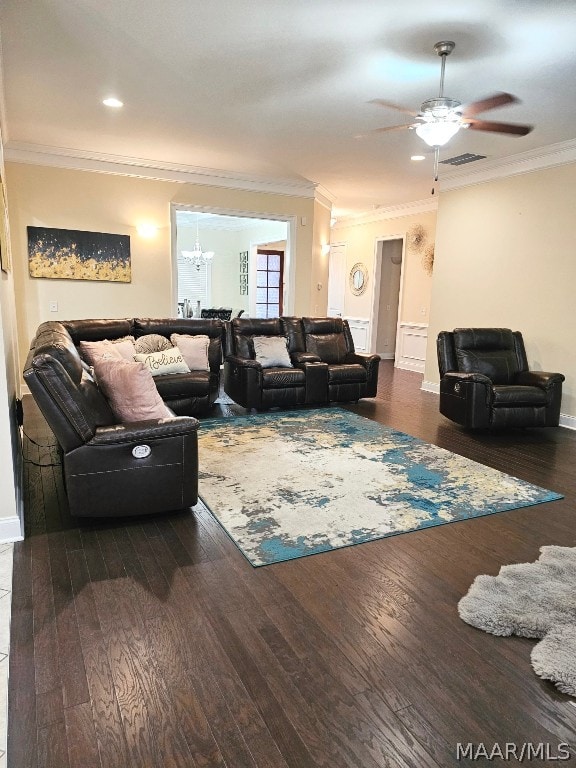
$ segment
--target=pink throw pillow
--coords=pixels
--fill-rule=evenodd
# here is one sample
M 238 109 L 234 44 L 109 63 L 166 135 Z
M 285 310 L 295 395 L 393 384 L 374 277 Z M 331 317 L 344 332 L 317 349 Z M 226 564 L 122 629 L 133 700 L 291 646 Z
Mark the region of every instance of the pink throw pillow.
M 131 362 L 121 359 L 97 359 L 94 364 L 94 369 L 97 383 L 108 401 L 115 417 L 121 422 L 134 422 L 143 420 L 172 418 L 173 415 L 161 398 L 155 385 L 150 371 L 142 362 Z
M 132 362 L 136 353 L 135 342 L 135 338 L 132 336 L 127 336 L 116 339 L 111 339 L 110 342 L 119 353 L 122 358 Z
M 185 362 L 191 371 L 195 370 L 206 371 L 210 371 L 209 360 L 209 346 L 210 340 L 207 335 L 203 335 L 171 334 L 170 339 L 174 347 L 178 347 Z
M 122 359 L 119 348 L 108 340 L 102 340 L 98 341 L 80 341 L 80 354 L 90 365 L 94 366 L 96 361 L 102 359 Z

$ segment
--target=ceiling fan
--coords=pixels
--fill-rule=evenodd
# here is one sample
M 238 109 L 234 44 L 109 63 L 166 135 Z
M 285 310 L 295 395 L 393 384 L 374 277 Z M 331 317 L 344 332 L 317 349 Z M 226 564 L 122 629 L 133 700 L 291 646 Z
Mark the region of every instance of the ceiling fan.
M 446 58 L 455 49 L 455 43 L 451 41 L 442 41 L 434 44 L 434 50 L 441 59 L 440 87 L 438 97 L 427 99 L 421 104 L 420 111 L 416 112 L 382 99 L 375 99 L 370 102 L 411 115 L 414 119 L 414 123 L 379 128 L 369 133 L 378 133 L 397 130 L 412 129 L 430 146 L 435 149 L 434 178 L 437 182 L 439 148 L 445 145 L 460 129 L 468 129 L 506 134 L 512 136 L 525 136 L 532 130 L 534 126 L 483 120 L 474 116 L 494 108 L 518 102 L 516 97 L 508 93 L 496 93 L 483 99 L 464 105 L 460 101 L 443 96 Z M 370 134 L 363 134 L 360 138 Z

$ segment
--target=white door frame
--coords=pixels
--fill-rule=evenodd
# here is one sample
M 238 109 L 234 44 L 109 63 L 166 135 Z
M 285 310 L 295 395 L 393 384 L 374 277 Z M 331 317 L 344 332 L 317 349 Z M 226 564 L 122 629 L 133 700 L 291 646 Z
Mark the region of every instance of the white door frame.
M 374 266 L 372 280 L 372 308 L 370 322 L 370 336 L 368 346 L 370 353 L 376 353 L 376 348 L 377 332 L 379 313 L 380 285 L 382 266 L 382 261 L 379 243 L 392 240 L 402 240 L 402 256 L 398 305 L 398 316 L 396 326 L 396 336 L 395 349 L 398 349 L 399 340 L 400 314 L 402 303 L 404 287 L 406 246 L 405 234 L 396 234 L 394 235 L 380 236 L 375 238 L 374 247 Z
M 176 212 L 181 210 L 210 213 L 247 218 L 278 221 L 287 223 L 286 248 L 284 259 L 284 272 L 285 278 L 283 302 L 284 314 L 289 315 L 294 315 L 295 294 L 296 255 L 295 251 L 296 237 L 296 223 L 297 217 L 293 215 L 248 211 L 237 209 L 230 209 L 213 206 L 188 204 L 170 203 L 172 281 L 171 292 L 173 313 L 177 316 L 177 305 L 178 301 L 177 292 L 178 277 L 176 245 Z M 251 303 L 255 287 L 249 279 L 249 306 Z

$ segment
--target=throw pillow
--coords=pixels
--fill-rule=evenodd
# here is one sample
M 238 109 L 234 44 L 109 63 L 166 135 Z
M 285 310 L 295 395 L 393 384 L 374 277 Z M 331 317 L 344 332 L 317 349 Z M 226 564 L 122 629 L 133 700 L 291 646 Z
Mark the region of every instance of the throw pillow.
M 253 340 L 255 356 L 256 361 L 260 363 L 263 368 L 280 367 L 293 367 L 287 347 L 287 338 L 283 336 L 254 336 Z
M 135 339 L 132 335 L 109 340 L 112 345 L 113 344 L 123 359 L 133 362 L 134 361 L 135 347 Z
M 105 359 L 123 359 L 118 348 L 108 340 L 102 340 L 98 341 L 80 341 L 80 356 L 92 366 L 94 366 L 96 360 Z
M 172 347 L 168 350 L 145 354 L 134 354 L 134 360 L 144 363 L 149 369 L 153 376 L 159 376 L 168 374 L 189 373 L 190 369 L 184 360 L 178 347 Z
M 172 334 L 170 338 L 173 345 L 179 348 L 186 363 L 191 371 L 210 371 L 208 353 L 210 338 L 206 335 L 199 334 L 194 336 L 185 334 Z
M 97 383 L 109 403 L 113 413 L 118 422 L 130 423 L 143 420 L 172 418 L 172 414 L 161 398 L 157 390 L 150 370 L 141 362 L 131 362 L 121 359 L 102 358 L 95 361 L 94 369 Z
M 160 334 L 147 334 L 135 340 L 135 353 L 141 354 L 152 353 L 169 349 L 173 346 L 166 337 Z

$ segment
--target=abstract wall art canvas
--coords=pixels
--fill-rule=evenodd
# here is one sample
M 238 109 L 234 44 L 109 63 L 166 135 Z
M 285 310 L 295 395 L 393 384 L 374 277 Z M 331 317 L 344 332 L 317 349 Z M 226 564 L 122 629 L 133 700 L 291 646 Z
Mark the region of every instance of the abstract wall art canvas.
M 122 235 L 28 226 L 28 243 L 29 271 L 30 277 L 41 278 L 127 282 L 131 282 L 130 236 Z

